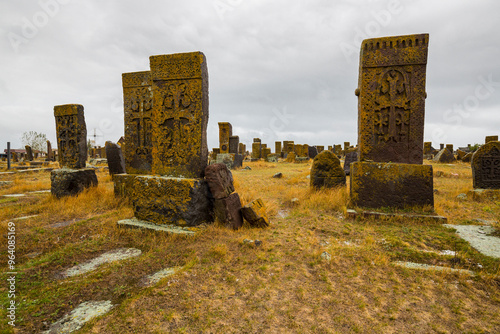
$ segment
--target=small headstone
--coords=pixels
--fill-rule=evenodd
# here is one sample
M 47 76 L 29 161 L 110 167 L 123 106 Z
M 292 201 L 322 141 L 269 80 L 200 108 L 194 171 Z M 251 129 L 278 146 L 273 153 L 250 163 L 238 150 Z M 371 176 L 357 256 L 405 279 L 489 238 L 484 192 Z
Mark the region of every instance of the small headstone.
M 51 171 L 51 192 L 55 197 L 60 198 L 66 196 L 72 196 L 78 194 L 87 188 L 98 185 L 97 177 L 93 169 L 79 169 L 75 170 L 62 168 L 64 169 L 59 169 Z
M 280 157 L 276 154 L 269 154 L 267 157 L 267 162 L 277 163 L 278 161 L 278 157 Z
M 251 158 L 254 159 L 260 159 L 261 157 L 261 143 L 259 142 L 255 142 L 255 138 L 254 137 L 254 141 L 252 144 L 252 151 Z
M 241 210 L 241 203 L 239 195 L 236 193 L 232 193 L 227 197 L 215 200 L 214 207 L 214 211 L 215 215 L 220 221 L 224 223 L 229 227 L 234 229 L 238 229 L 242 227 L 243 223 L 243 218 Z
M 287 152 L 286 162 L 295 162 L 296 154 L 293 152 L 289 152 L 288 154 Z
M 454 155 L 446 148 L 444 148 L 436 154 L 433 160 L 434 162 L 443 163 L 451 163 L 456 161 Z
M 34 160 L 33 155 L 32 148 L 28 145 L 26 145 L 25 148 L 26 153 L 25 160 L 28 161 L 32 161 Z
M 441 143 L 440 144 L 440 150 L 441 150 L 445 148 L 445 144 Z
M 331 188 L 339 186 L 346 186 L 346 176 L 344 171 L 341 166 L 340 161 L 336 155 L 329 151 L 323 151 L 316 156 L 313 161 L 311 169 L 310 178 L 310 183 L 311 187 L 318 189 L 323 188 Z
M 207 182 L 211 191 L 211 192 L 215 199 L 219 199 L 228 197 L 234 191 L 233 178 L 231 173 L 225 164 L 217 163 L 219 164 L 215 164 L 207 166 L 205 170 L 205 179 Z
M 350 175 L 350 166 L 352 162 L 358 161 L 358 155 L 356 149 L 355 151 L 351 151 L 345 154 L 344 166 L 343 168 L 346 175 Z
M 226 122 L 220 122 L 218 123 L 219 127 L 219 143 L 220 153 L 238 153 L 236 152 L 230 152 L 230 138 L 232 135 L 232 126 L 230 123 Z
M 216 159 L 215 162 L 216 163 L 222 163 L 226 165 L 228 169 L 231 169 L 235 163 L 235 154 L 225 153 L 220 153 L 222 154 L 218 154 Z
M 239 143 L 239 151 L 238 153 L 244 156 L 246 155 L 246 145 L 242 143 Z
M 314 146 L 308 146 L 308 156 L 310 159 L 314 159 L 318 154 L 317 148 Z
M 19 162 L 18 153 L 16 152 L 12 152 L 12 158 L 13 162 Z
M 267 157 L 271 154 L 271 149 L 266 147 L 264 148 L 262 148 L 261 154 L 263 159 L 267 161 Z
M 86 165 L 87 153 L 87 132 L 84 115 L 84 109 L 82 105 L 74 104 L 70 104 L 66 105 L 54 106 L 54 114 L 56 122 L 56 130 L 58 145 L 58 150 L 59 164 L 61 168 L 75 168 L 73 169 L 84 168 Z
M 120 146 L 110 141 L 106 141 L 105 145 L 106 151 L 107 161 L 109 169 L 109 175 L 121 174 L 126 173 L 125 168 L 125 163 Z
M 259 198 L 250 203 L 246 205 L 241 209 L 243 216 L 248 222 L 251 226 L 263 228 L 269 226 L 269 219 L 268 219 L 265 206 L 262 200 Z
M 471 163 L 473 180 L 473 188 L 488 189 L 500 189 L 500 142 L 496 141 L 491 141 L 483 145 L 473 154 Z
M 282 145 L 281 141 L 276 141 L 275 144 L 275 154 L 276 154 L 280 155 L 282 150 Z
M 47 146 L 47 154 L 46 161 L 54 161 L 54 155 L 52 150 L 51 143 L 48 139 L 46 142 Z
M 486 136 L 485 139 L 485 143 L 488 143 L 492 141 L 498 141 L 498 136 Z
M 316 146 L 318 153 L 319 154 L 324 151 L 324 146 Z
M 344 142 L 344 151 L 347 151 L 350 147 L 350 142 Z
M 453 155 L 454 151 L 454 145 L 452 144 L 446 144 L 445 148 L 446 147 Z
M 424 142 L 424 150 L 423 154 L 426 155 L 431 154 L 432 152 L 432 142 Z
M 232 169 L 239 168 L 241 168 L 243 163 L 244 157 L 242 154 L 235 154 L 234 156 L 234 160 L 232 165 Z
M 462 160 L 468 153 L 459 149 L 457 151 L 457 158 L 458 160 Z
M 234 154 L 238 154 L 239 152 L 239 136 L 230 136 L 229 139 L 229 153 Z

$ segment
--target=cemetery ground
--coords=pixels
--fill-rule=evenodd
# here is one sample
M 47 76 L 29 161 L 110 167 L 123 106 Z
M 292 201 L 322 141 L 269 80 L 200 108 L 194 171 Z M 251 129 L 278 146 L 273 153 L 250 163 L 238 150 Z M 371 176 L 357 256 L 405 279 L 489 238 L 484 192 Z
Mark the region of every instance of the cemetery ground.
M 116 221 L 134 216 L 128 201 L 114 197 L 112 179 L 104 169 L 98 171 L 99 186 L 86 190 L 78 196 L 58 200 L 42 190 L 50 189 L 50 172 L 0 174 L 0 186 L 0 228 L 2 239 L 6 241 L 8 221 L 16 225 L 16 327 L 9 326 L 5 306 L 0 311 L 0 333 L 41 333 L 85 301 L 111 301 L 113 308 L 109 312 L 86 323 L 77 333 L 401 333 L 500 333 L 500 259 L 482 255 L 440 222 L 408 218 L 366 219 L 347 220 L 346 213 L 349 199 L 348 187 L 335 190 L 310 191 L 309 184 L 310 163 L 244 163 L 252 169 L 233 171 L 236 189 L 244 204 L 261 197 L 267 206 L 272 225 L 264 229 L 245 227 L 235 232 L 218 224 L 198 228 L 194 236 L 172 235 L 144 230 L 119 228 Z M 435 212 L 448 218 L 448 224 L 492 225 L 499 237 L 500 199 L 489 196 L 474 199 L 466 193 L 472 189 L 470 164 L 456 163 L 451 165 L 434 165 Z M 139 256 L 104 264 L 87 273 L 64 278 L 63 271 L 121 247 L 142 250 Z M 473 271 L 474 275 L 463 272 L 412 269 L 394 265 L 398 260 Z M 167 268 L 176 268 L 177 272 L 148 287 L 143 278 Z M 7 306 L 7 283 L 4 278 L 0 288 L 0 302 Z M 7 262 L 7 242 L 2 242 L 2 264 Z M 22 193 L 26 196 L 8 197 L 3 195 Z M 272 178 L 278 172 L 284 173 L 282 178 Z

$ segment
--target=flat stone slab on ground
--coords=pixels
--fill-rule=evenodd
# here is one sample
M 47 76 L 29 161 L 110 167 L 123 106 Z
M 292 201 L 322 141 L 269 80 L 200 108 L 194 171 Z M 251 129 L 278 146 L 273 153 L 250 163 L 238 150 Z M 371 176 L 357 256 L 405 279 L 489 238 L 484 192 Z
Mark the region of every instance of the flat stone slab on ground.
M 141 280 L 141 286 L 151 286 L 156 284 L 162 279 L 166 277 L 170 276 L 174 274 L 181 269 L 179 268 L 181 267 L 174 267 L 172 268 L 167 268 L 153 274 L 147 276 Z
M 24 197 L 27 195 L 25 194 L 5 194 L 7 195 L 3 195 L 3 197 Z
M 52 325 L 48 331 L 42 332 L 45 334 L 55 334 L 70 333 L 79 330 L 84 324 L 97 317 L 105 314 L 109 312 L 113 307 L 111 301 L 92 301 L 88 302 L 85 302 L 81 304 L 76 308 L 68 314 Z
M 356 217 L 360 216 L 364 218 L 372 217 L 376 218 L 389 217 L 405 217 L 410 218 L 425 219 L 432 220 L 443 223 L 447 222 L 447 218 L 442 216 L 436 215 L 429 215 L 413 214 L 391 213 L 386 213 L 371 211 L 364 211 L 358 212 L 352 209 L 347 209 L 347 218 L 355 219 Z
M 397 266 L 399 266 L 410 269 L 434 270 L 439 271 L 447 271 L 455 273 L 456 273 L 466 274 L 474 277 L 475 273 L 469 270 L 462 269 L 458 269 L 446 267 L 438 266 L 408 262 L 397 261 L 393 263 Z
M 180 227 L 180 226 L 164 224 L 161 225 L 152 223 L 147 221 L 140 220 L 136 218 L 131 218 L 133 219 L 128 219 L 122 220 L 117 223 L 119 227 L 139 228 L 146 229 L 176 234 L 194 235 L 196 233 L 192 230 L 193 228 Z
M 493 236 L 486 235 L 495 232 L 495 228 L 490 226 L 468 225 L 456 225 L 446 224 L 443 226 L 450 228 L 455 229 L 460 237 L 465 240 L 468 241 L 471 246 L 483 254 L 492 257 L 496 258 L 500 258 L 500 238 Z
M 120 248 L 105 253 L 96 258 L 68 269 L 62 273 L 63 277 L 65 278 L 83 274 L 94 270 L 98 267 L 103 264 L 127 259 L 132 257 L 139 256 L 142 252 L 141 250 L 132 248 Z
M 37 217 L 39 215 L 29 215 L 31 216 L 26 216 L 10 219 L 13 221 L 24 220 Z

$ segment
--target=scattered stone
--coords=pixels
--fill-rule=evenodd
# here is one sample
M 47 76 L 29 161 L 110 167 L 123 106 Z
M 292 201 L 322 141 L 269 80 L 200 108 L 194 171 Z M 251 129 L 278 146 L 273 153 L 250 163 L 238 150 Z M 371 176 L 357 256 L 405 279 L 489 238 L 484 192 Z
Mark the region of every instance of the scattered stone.
M 473 182 L 473 188 L 478 189 L 500 189 L 500 142 L 496 141 L 490 141 L 479 148 L 474 154 L 471 162 Z
M 462 200 L 466 200 L 467 198 L 467 194 L 463 193 L 459 194 L 457 197 L 457 199 Z
M 327 188 L 332 188 L 346 185 L 346 176 L 344 171 L 341 166 L 340 161 L 336 155 L 329 151 L 323 151 L 314 158 L 311 169 L 310 177 L 310 186 L 316 189 Z
M 215 199 L 220 199 L 228 197 L 234 190 L 233 179 L 232 174 L 225 164 L 219 163 L 207 166 L 205 170 L 205 178 L 212 194 Z
M 241 210 L 244 218 L 248 221 L 251 226 L 263 228 L 269 226 L 269 219 L 268 219 L 265 206 L 262 200 L 259 198 L 248 204 L 244 206 Z
M 20 197 L 24 197 L 27 195 L 25 194 L 5 194 L 7 195 L 3 195 L 3 197 L 10 197 L 15 198 Z
M 90 169 L 70 169 L 65 168 L 51 171 L 51 192 L 55 197 L 60 198 L 66 196 L 76 195 L 83 191 L 83 190 L 92 186 L 97 186 L 98 182 L 97 177 L 94 170 Z
M 243 243 L 248 244 L 253 244 L 258 247 L 262 245 L 262 241 L 258 240 L 255 240 L 245 239 L 244 238 Z
M 147 221 L 143 221 L 136 218 L 128 219 L 118 221 L 117 225 L 120 227 L 134 228 L 145 229 L 174 234 L 190 235 L 194 235 L 195 233 L 194 229 L 192 228 L 169 224 L 157 224 Z
M 446 267 L 438 266 L 408 262 L 407 262 L 398 261 L 393 263 L 397 266 L 398 266 L 410 269 L 434 270 L 439 271 L 447 271 L 453 273 L 458 273 L 473 276 L 475 275 L 475 273 L 469 270 L 461 269 L 457 269 Z
M 321 254 L 321 258 L 327 261 L 331 261 L 332 257 L 331 256 L 328 252 L 325 251 Z
M 497 230 L 491 226 L 465 225 L 454 225 L 446 224 L 443 226 L 450 228 L 455 229 L 458 235 L 463 239 L 470 243 L 471 246 L 483 254 L 495 258 L 500 258 L 500 238 L 493 236 L 487 235 L 493 233 Z
M 252 170 L 250 166 L 247 166 L 242 169 L 244 170 Z
M 109 175 L 121 174 L 126 173 L 125 165 L 125 161 L 120 146 L 110 141 L 106 141 L 105 145 L 107 161 L 109 169 Z
M 107 263 L 123 260 L 141 255 L 142 251 L 138 249 L 130 248 L 120 248 L 105 253 L 96 258 L 68 269 L 62 273 L 63 278 L 71 277 L 87 273 L 96 269 L 101 265 Z
M 292 198 L 291 201 L 291 205 L 294 206 L 298 206 L 300 204 L 300 200 L 297 198 Z
M 242 227 L 243 223 L 243 218 L 241 210 L 241 201 L 239 195 L 236 193 L 231 193 L 228 197 L 220 199 L 215 199 L 214 210 L 215 216 L 222 222 L 226 224 L 226 226 L 230 227 L 234 229 L 238 229 Z
M 33 218 L 38 217 L 38 215 L 32 215 L 28 216 L 25 216 L 11 219 L 12 221 L 25 220 Z
M 283 176 L 284 175 L 280 172 L 275 174 L 274 173 L 273 178 L 282 178 Z
M 142 279 L 139 285 L 144 287 L 148 287 L 157 284 L 160 280 L 164 278 L 172 275 L 179 271 L 182 268 L 178 267 L 173 267 L 175 268 L 167 268 L 148 276 Z
M 446 148 L 444 148 L 437 153 L 434 158 L 433 161 L 439 163 L 451 163 L 456 161 L 456 160 L 453 154 Z
M 467 195 L 473 199 L 475 201 L 481 201 L 486 199 L 490 199 L 495 200 L 500 199 L 500 190 L 498 189 L 475 189 L 468 191 Z
M 97 317 L 106 314 L 113 308 L 112 301 L 91 301 L 89 302 L 85 302 L 80 305 L 51 326 L 49 330 L 44 332 L 44 334 L 56 334 L 71 333 L 76 331 L 80 329 L 84 324 Z

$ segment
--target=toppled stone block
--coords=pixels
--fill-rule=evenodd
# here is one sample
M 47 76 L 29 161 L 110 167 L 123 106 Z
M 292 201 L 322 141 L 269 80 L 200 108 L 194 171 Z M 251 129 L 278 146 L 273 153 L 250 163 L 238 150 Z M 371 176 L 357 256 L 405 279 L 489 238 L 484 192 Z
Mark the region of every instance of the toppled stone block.
M 205 170 L 205 179 L 209 187 L 212 194 L 215 199 L 220 199 L 228 197 L 232 193 L 234 192 L 233 178 L 231 173 L 225 164 L 220 163 L 207 166 Z
M 58 198 L 66 196 L 71 196 L 79 194 L 87 188 L 98 185 L 97 177 L 94 169 L 65 169 L 59 169 L 51 171 L 51 193 Z
M 234 229 L 239 229 L 243 224 L 243 217 L 241 211 L 241 203 L 239 195 L 237 193 L 233 193 L 225 198 L 215 200 L 214 209 L 215 217 L 221 222 L 225 223 L 228 227 L 232 227 Z
M 172 224 L 180 226 L 196 226 L 204 223 L 213 221 L 213 200 L 206 181 L 199 179 L 176 178 L 159 176 L 118 174 L 114 176 L 115 190 L 115 194 L 129 197 L 133 206 L 135 217 L 141 220 L 145 220 L 157 224 Z
M 261 199 L 257 199 L 252 202 L 244 206 L 241 210 L 244 218 L 248 221 L 250 225 L 257 227 L 261 227 L 261 228 L 269 226 L 269 220 L 267 216 L 265 205 Z
M 432 166 L 428 165 L 383 163 L 365 162 L 355 162 L 351 164 L 351 201 L 355 206 L 375 208 L 384 207 L 404 208 L 407 206 L 417 206 L 434 205 L 433 180 L 433 171 Z

